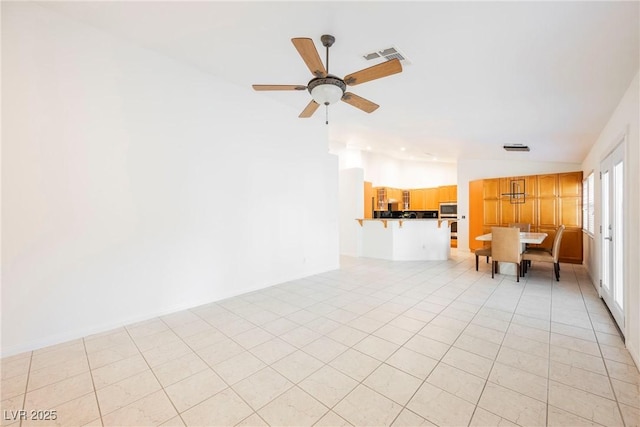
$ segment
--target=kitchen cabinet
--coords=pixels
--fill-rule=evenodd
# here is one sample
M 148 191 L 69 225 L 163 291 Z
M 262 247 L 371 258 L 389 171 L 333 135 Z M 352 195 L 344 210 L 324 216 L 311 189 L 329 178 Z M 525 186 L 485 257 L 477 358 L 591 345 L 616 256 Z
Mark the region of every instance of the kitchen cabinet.
M 477 213 L 478 212 L 483 212 L 483 206 L 484 202 L 483 197 L 483 179 L 469 182 L 469 212 Z M 471 251 L 483 247 L 483 243 L 474 239 L 478 236 L 484 234 L 483 228 L 484 218 L 474 214 L 475 215 L 469 215 L 469 247 Z
M 559 223 L 565 225 L 565 227 L 582 227 L 582 201 L 580 197 L 561 197 L 559 200 Z
M 388 202 L 387 189 L 384 187 L 376 187 L 372 190 L 374 190 L 376 196 L 375 201 L 376 201 L 375 206 L 376 211 L 388 211 Z
M 563 233 L 559 257 L 561 262 L 578 263 L 582 263 L 583 255 L 583 237 L 581 228 L 574 227 L 568 228 L 567 227 Z
M 560 224 L 559 223 L 557 213 L 557 206 L 558 202 L 557 198 L 538 198 L 538 212 L 539 212 L 537 224 L 541 227 L 554 227 Z
M 514 222 L 523 223 L 528 223 L 534 225 L 537 221 L 537 206 L 535 198 L 531 197 L 527 197 L 525 203 L 517 205 L 518 207 L 518 221 Z
M 438 187 L 438 204 L 448 202 L 457 202 L 457 185 L 449 185 L 447 186 L 442 186 Z
M 398 203 L 398 210 L 413 210 L 417 211 L 428 210 L 439 210 L 439 204 L 442 202 L 457 202 L 457 185 L 444 186 L 429 188 L 422 188 L 406 190 L 388 187 L 373 187 L 372 191 L 374 192 L 375 202 L 374 210 L 387 210 L 388 203 Z M 365 195 L 366 203 L 371 203 L 369 198 Z M 405 209 L 404 203 L 408 200 L 408 209 Z
M 425 195 L 425 202 L 426 210 L 439 210 L 439 188 L 427 188 Z
M 537 175 L 537 181 L 538 189 L 537 196 L 540 198 L 558 197 L 558 174 L 554 174 L 552 175 Z
M 493 200 L 489 199 L 483 201 L 483 206 L 484 210 L 483 215 L 484 220 L 483 222 L 483 226 L 486 227 L 500 226 L 501 208 L 501 204 L 500 200 Z
M 518 205 L 512 204 L 508 198 L 504 198 L 500 200 L 500 220 L 499 224 L 502 226 L 508 226 L 508 224 L 520 222 L 518 219 Z
M 566 173 L 558 174 L 558 189 L 560 197 L 581 197 L 582 191 L 582 172 L 575 172 L 571 173 Z
M 492 199 L 500 199 L 501 197 L 500 185 L 500 181 L 499 177 L 494 179 L 487 179 L 483 180 L 483 200 Z
M 409 190 L 410 196 L 410 210 L 426 210 L 426 189 L 413 189 Z
M 409 190 L 402 190 L 402 205 L 401 205 L 403 210 L 409 210 L 410 208 L 410 194 Z
M 399 207 L 402 208 L 403 194 L 402 195 L 403 190 L 395 188 L 387 188 L 387 192 L 388 202 L 391 203 L 398 203 Z
M 403 197 L 403 190 L 395 188 L 387 187 L 374 187 L 373 189 L 376 195 L 376 203 L 375 210 L 380 211 L 388 211 L 388 203 L 398 203 L 398 209 L 402 209 Z

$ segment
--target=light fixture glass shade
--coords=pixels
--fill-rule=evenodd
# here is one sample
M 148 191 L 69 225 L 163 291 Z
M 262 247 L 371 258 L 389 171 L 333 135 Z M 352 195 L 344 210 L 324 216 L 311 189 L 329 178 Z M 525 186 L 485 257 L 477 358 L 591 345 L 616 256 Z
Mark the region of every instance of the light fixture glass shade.
M 333 104 L 341 99 L 344 93 L 344 92 L 340 87 L 333 84 L 321 84 L 311 89 L 311 96 L 318 104 L 325 105 Z

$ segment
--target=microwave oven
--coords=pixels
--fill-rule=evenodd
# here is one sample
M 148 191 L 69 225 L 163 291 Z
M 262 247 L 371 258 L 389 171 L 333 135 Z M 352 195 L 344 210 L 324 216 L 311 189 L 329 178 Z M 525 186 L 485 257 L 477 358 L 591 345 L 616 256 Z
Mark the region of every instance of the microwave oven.
M 455 203 L 440 203 L 439 208 L 439 217 L 442 218 L 457 218 L 457 204 Z

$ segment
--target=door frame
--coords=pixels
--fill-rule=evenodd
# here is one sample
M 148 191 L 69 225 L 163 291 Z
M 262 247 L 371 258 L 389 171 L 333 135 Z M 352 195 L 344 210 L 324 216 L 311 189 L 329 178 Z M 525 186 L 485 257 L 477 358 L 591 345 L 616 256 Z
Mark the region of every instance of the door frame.
M 623 205 L 622 226 L 624 230 L 628 230 L 628 217 L 629 195 L 628 154 L 628 127 L 616 137 L 613 142 L 600 158 L 598 166 L 599 168 L 599 196 L 597 212 L 598 214 L 599 236 L 597 243 L 599 254 L 598 264 L 600 283 L 598 287 L 598 295 L 602 298 L 623 335 L 625 335 L 628 313 L 628 305 L 629 287 L 624 285 L 623 293 L 622 319 L 617 319 L 612 308 L 608 305 L 603 297 L 603 288 L 602 284 L 603 280 L 604 250 L 603 243 L 604 239 L 603 208 L 602 163 L 618 149 L 622 149 L 623 173 L 622 179 L 623 185 Z M 622 283 L 628 283 L 628 256 L 629 252 L 628 247 L 628 239 L 624 239 L 622 248 L 623 252 L 622 257 Z M 618 320 L 622 320 L 622 324 L 618 324 Z

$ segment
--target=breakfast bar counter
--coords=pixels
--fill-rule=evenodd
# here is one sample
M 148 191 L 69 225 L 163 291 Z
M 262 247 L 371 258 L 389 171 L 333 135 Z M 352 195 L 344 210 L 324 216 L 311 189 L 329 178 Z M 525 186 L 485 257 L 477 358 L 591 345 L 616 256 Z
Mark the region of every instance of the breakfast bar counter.
M 401 261 L 446 260 L 450 257 L 451 236 L 450 226 L 453 221 L 433 219 L 384 219 L 357 219 L 361 226 L 361 243 L 360 254 L 364 257 Z

